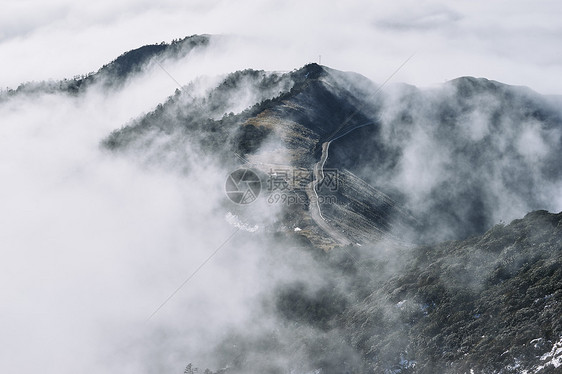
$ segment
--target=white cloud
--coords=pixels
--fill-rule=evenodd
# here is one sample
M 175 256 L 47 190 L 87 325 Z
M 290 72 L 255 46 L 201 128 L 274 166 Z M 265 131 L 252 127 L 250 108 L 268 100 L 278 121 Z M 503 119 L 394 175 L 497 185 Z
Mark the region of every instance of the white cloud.
M 425 86 L 464 75 L 482 76 L 512 84 L 527 85 L 543 93 L 558 93 L 560 85 L 560 58 L 556 48 L 562 31 L 558 22 L 562 7 L 555 1 L 536 3 L 523 2 L 479 2 L 461 1 L 446 5 L 435 1 L 415 2 L 404 0 L 393 3 L 356 0 L 342 4 L 317 1 L 303 2 L 266 2 L 247 0 L 240 2 L 192 2 L 166 1 L 158 3 L 143 1 L 80 3 L 60 0 L 48 2 L 26 1 L 24 5 L 9 5 L 3 9 L 0 33 L 0 60 L 5 74 L 0 84 L 14 86 L 23 81 L 67 77 L 95 70 L 124 51 L 149 43 L 166 41 L 196 33 L 215 33 L 237 35 L 242 38 L 229 51 L 228 57 L 218 53 L 215 60 L 227 70 L 243 67 L 253 67 L 277 70 L 289 70 L 322 57 L 323 63 L 337 69 L 357 71 L 379 82 L 383 80 L 414 51 L 418 54 L 395 79 Z
M 169 303 L 149 322 L 145 321 L 161 302 L 234 231 L 218 208 L 224 198 L 223 187 L 227 171 L 206 163 L 194 163 L 188 176 L 142 167 L 135 161 L 109 155 L 99 147 L 100 140 L 132 117 L 162 101 L 162 88 L 170 82 L 149 73 L 142 82 L 133 82 L 121 91 L 107 95 L 94 88 L 81 98 L 54 94 L 20 95 L 0 105 L 0 181 L 0 240 L 2 244 L 0 275 L 2 310 L 0 345 L 6 347 L 0 354 L 4 371 L 25 373 L 118 372 L 130 373 L 181 371 L 188 361 L 201 357 L 194 354 L 214 342 L 230 326 L 246 319 L 251 309 L 246 306 L 262 288 L 257 286 L 259 249 L 240 233 Z

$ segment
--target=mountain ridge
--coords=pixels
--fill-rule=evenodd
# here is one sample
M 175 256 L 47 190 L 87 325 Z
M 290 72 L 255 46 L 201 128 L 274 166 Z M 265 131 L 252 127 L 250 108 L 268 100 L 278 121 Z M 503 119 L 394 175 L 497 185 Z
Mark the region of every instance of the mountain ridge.
M 366 78 L 337 71 L 313 63 L 286 74 L 246 71 L 235 79 L 254 74 L 246 90 L 263 90 L 261 82 L 268 81 L 272 88 L 263 100 L 236 114 L 218 105 L 224 113 L 221 119 L 205 118 L 206 108 L 221 95 L 223 84 L 202 101 L 188 101 L 179 108 L 180 94 L 143 119 L 115 132 L 103 142 L 111 149 L 126 149 L 128 143 L 150 128 L 168 133 L 178 130 L 178 138 L 201 138 L 203 143 L 197 146 L 204 154 L 206 147 L 231 169 L 236 167 L 232 157 L 235 153 L 251 165 L 270 165 L 282 155 L 286 166 L 311 169 L 321 156 L 323 144 L 330 140 L 329 156 L 325 162 L 325 168 L 345 170 L 391 198 L 396 206 L 408 207 L 417 218 L 424 217 L 420 241 L 437 241 L 481 233 L 498 220 L 496 212 L 488 207 L 491 201 L 512 199 L 531 210 L 546 207 L 546 201 L 533 192 L 538 186 L 552 190 L 562 177 L 560 169 L 562 144 L 561 128 L 562 116 L 541 95 L 484 79 L 460 78 L 444 85 L 442 89 L 421 90 L 415 87 L 382 93 Z M 177 113 L 202 108 L 196 117 Z M 416 185 L 409 173 L 424 181 L 428 186 Z M 424 162 L 421 167 L 428 169 L 426 177 L 421 168 L 409 170 L 418 162 Z M 441 237 L 432 238 L 438 226 L 444 226 Z M 491 181 L 483 183 L 474 171 L 486 176 Z M 426 202 L 418 201 L 420 193 L 426 195 Z M 416 159 L 409 161 L 409 153 L 417 153 Z M 261 148 L 265 144 L 276 144 L 273 148 Z M 169 119 L 163 122 L 157 118 L 164 116 Z M 419 146 L 419 139 L 427 144 Z M 213 115 L 220 118 L 220 111 Z
M 60 92 L 75 95 L 79 94 L 96 84 L 103 84 L 104 89 L 117 89 L 123 85 L 126 80 L 141 72 L 152 61 L 159 59 L 164 60 L 169 58 L 174 59 L 179 59 L 184 57 L 194 49 L 207 47 L 212 40 L 212 36 L 208 34 L 196 34 L 180 39 L 176 39 L 169 43 L 162 42 L 158 44 L 145 45 L 123 53 L 112 61 L 104 65 L 96 71 L 57 81 L 47 81 L 22 83 L 15 89 L 7 88 L 4 92 L 0 92 L 0 100 L 19 94 L 31 94 L 39 92 L 51 93 Z

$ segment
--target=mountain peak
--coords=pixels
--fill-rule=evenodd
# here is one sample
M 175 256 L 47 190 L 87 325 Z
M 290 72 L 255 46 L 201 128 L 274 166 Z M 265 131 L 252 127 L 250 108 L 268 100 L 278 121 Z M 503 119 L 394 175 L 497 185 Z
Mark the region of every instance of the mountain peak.
M 316 63 L 310 63 L 299 69 L 295 72 L 295 76 L 310 80 L 318 79 L 329 74 L 325 67 Z

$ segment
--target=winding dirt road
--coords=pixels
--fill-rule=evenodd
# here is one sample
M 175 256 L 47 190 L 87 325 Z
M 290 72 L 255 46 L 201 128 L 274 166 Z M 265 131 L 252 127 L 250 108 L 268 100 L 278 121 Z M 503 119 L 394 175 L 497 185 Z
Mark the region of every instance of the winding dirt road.
M 320 160 L 314 165 L 313 172 L 313 179 L 307 186 L 306 191 L 309 201 L 309 211 L 313 220 L 320 228 L 340 245 L 349 245 L 353 243 L 350 240 L 340 232 L 332 227 L 324 217 L 322 214 L 320 200 L 317 191 L 317 186 L 324 178 L 324 166 L 328 156 L 329 147 L 332 140 L 322 143 L 322 154 Z

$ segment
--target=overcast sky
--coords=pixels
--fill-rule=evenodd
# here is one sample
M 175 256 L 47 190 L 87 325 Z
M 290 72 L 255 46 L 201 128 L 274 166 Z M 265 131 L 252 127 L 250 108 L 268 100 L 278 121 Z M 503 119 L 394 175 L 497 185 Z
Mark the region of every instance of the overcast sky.
M 23 81 L 70 77 L 96 70 L 125 51 L 144 45 L 201 33 L 236 35 L 244 39 L 228 59 L 221 58 L 224 69 L 250 67 L 277 70 L 291 70 L 322 57 L 322 63 L 333 68 L 355 71 L 381 82 L 412 53 L 417 55 L 395 79 L 418 85 L 430 85 L 464 75 L 481 76 L 511 84 L 526 85 L 542 93 L 562 93 L 562 56 L 560 52 L 562 4 L 558 1 L 460 1 L 448 2 L 401 0 L 391 2 L 356 0 L 341 2 L 311 1 L 285 1 L 281 2 L 249 0 L 235 1 L 198 0 L 182 1 L 168 0 L 158 1 L 106 0 L 82 2 L 67 0 L 37 0 L 1 1 L 0 25 L 0 59 L 2 66 L 0 87 L 15 86 Z

